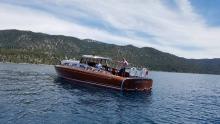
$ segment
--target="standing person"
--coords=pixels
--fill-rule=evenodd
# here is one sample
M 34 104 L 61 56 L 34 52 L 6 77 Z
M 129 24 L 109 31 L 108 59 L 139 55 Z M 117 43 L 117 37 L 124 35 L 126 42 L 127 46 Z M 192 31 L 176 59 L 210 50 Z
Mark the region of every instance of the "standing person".
M 122 62 L 121 60 L 121 69 L 119 71 L 119 75 L 120 75 L 124 76 L 125 72 L 125 69 L 128 65 L 128 63 L 126 59 L 124 57 Z

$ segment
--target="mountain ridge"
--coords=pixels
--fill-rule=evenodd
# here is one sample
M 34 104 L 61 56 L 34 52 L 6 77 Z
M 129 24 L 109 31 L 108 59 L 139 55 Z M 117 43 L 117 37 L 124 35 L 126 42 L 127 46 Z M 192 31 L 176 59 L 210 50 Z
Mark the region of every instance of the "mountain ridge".
M 182 72 L 199 73 L 216 74 L 220 74 L 220 58 L 208 59 L 189 59 L 165 52 L 160 51 L 151 47 L 145 47 L 139 48 L 135 46 L 131 45 L 126 45 L 124 46 L 112 44 L 108 44 L 103 42 L 90 39 L 80 39 L 75 37 L 60 35 L 51 35 L 39 32 L 25 31 L 14 29 L 9 30 L 0 30 L 0 61 L 4 61 L 15 62 L 20 63 L 21 62 L 41 64 L 55 64 L 59 62 L 57 61 L 66 58 L 64 57 L 73 58 L 80 58 L 81 55 L 86 54 L 92 54 L 110 57 L 115 60 L 119 60 L 123 57 L 127 58 L 129 62 L 137 66 L 141 67 L 148 67 L 152 70 L 166 71 L 173 72 Z

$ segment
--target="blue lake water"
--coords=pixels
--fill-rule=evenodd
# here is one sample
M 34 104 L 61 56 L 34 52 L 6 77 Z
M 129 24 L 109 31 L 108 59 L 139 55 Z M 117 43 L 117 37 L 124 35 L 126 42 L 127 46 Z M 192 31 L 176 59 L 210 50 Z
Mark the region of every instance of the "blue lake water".
M 193 74 L 158 72 L 150 72 L 150 76 L 154 81 L 153 88 L 151 93 L 124 93 L 113 90 L 90 86 L 72 84 L 64 80 L 57 77 L 53 66 L 45 65 L 17 64 L 12 64 L 0 63 L 0 124 L 39 124 L 43 123 L 47 124 L 88 123 L 134 123 L 138 124 L 145 123 L 166 123 L 170 124 L 175 123 L 187 123 L 191 124 L 196 123 L 220 123 L 220 75 Z

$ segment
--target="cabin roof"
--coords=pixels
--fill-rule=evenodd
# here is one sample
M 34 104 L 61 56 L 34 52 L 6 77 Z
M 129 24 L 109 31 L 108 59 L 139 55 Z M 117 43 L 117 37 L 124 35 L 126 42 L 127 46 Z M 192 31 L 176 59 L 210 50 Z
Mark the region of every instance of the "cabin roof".
M 113 60 L 110 58 L 104 57 L 91 55 L 83 55 L 82 58 L 89 58 L 96 59 L 109 60 Z

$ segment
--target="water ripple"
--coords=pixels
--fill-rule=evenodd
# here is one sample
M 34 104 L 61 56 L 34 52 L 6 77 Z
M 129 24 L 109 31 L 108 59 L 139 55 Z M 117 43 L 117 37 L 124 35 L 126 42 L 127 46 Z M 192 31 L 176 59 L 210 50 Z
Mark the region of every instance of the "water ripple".
M 91 86 L 79 85 L 75 83 L 71 83 L 63 79 L 57 77 L 55 72 L 53 66 L 44 65 L 14 64 L 6 64 L 2 63 L 0 66 L 0 122 L 6 124 L 22 124 L 27 123 L 34 124 L 45 123 L 50 124 L 59 123 L 63 124 L 70 123 L 123 123 L 127 124 L 134 123 L 149 123 L 153 124 L 162 123 L 172 124 L 181 123 L 220 123 L 220 76 L 212 75 L 183 74 L 177 73 L 152 72 L 150 76 L 154 79 L 153 91 L 150 93 L 124 93 L 114 90 Z

